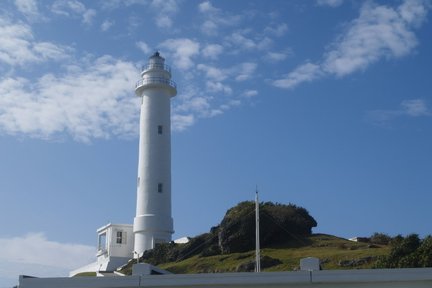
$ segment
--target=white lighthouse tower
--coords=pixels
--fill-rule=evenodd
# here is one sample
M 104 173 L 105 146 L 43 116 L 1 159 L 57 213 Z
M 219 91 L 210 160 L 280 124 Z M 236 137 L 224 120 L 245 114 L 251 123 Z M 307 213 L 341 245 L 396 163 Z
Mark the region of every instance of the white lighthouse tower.
M 169 66 L 165 65 L 165 59 L 157 52 L 149 58 L 148 64 L 143 67 L 141 74 L 142 79 L 136 83 L 135 94 L 141 98 L 139 153 L 137 187 L 137 198 L 136 215 L 133 226 L 134 240 L 134 253 L 140 255 L 145 251 L 153 248 L 158 243 L 169 242 L 173 233 L 173 220 L 171 214 L 171 157 L 170 100 L 177 92 L 175 83 L 171 79 L 171 71 Z

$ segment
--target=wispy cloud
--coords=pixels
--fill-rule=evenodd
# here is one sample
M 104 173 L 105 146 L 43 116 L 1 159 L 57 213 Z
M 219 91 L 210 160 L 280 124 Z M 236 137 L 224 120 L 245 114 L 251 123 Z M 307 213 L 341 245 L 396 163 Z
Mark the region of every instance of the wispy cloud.
M 104 31 L 108 31 L 115 23 L 114 21 L 106 20 L 101 24 L 101 30 Z
M 92 24 L 93 19 L 96 15 L 96 11 L 93 9 L 87 9 L 85 5 L 81 2 L 76 0 L 56 0 L 51 6 L 51 11 L 56 14 L 65 16 L 69 17 L 82 18 L 82 23 L 88 25 Z
M 177 3 L 177 1 L 173 0 L 152 0 L 150 5 L 153 10 L 156 14 L 155 18 L 154 18 L 157 26 L 161 28 L 171 28 L 173 24 L 173 19 L 172 21 L 173 16 L 177 13 L 179 9 Z
M 293 71 L 283 76 L 283 78 L 273 81 L 273 86 L 280 88 L 292 88 L 300 83 L 305 82 L 309 82 L 318 78 L 322 75 L 321 67 L 318 65 L 310 63 L 306 63 L 296 68 L 294 71 Z
M 292 53 L 289 49 L 288 51 L 276 52 L 271 51 L 267 52 L 267 53 L 264 58 L 269 61 L 272 62 L 279 62 L 284 60 L 289 57 Z
M 230 35 L 226 37 L 227 42 L 228 42 L 235 52 L 244 50 L 248 51 L 254 50 L 258 50 L 262 51 L 270 48 L 273 42 L 270 38 L 264 35 L 252 35 L 252 31 L 248 29 L 240 30 L 235 31 Z
M 25 17 L 32 21 L 43 19 L 42 15 L 39 12 L 38 5 L 36 1 L 34 0 L 15 0 L 15 4 L 18 10 L 19 11 L 24 14 Z
M 210 36 L 214 36 L 218 34 L 220 29 L 225 27 L 236 26 L 240 22 L 243 17 L 240 15 L 235 15 L 228 12 L 215 7 L 210 1 L 205 1 L 198 4 L 198 9 L 201 14 L 204 18 L 204 22 L 201 26 L 201 32 L 205 34 Z
M 186 38 L 179 38 L 175 39 L 170 39 L 166 40 L 160 44 L 160 47 L 166 49 L 172 57 L 174 64 L 178 69 L 185 70 L 191 68 L 194 64 L 193 57 L 198 55 L 200 51 L 200 43 L 196 41 Z
M 425 21 L 429 5 L 425 1 L 407 0 L 402 4 L 395 8 L 383 5 L 377 5 L 371 2 L 367 2 L 362 6 L 359 17 L 351 22 L 347 27 L 344 33 L 338 37 L 329 47 L 328 51 L 323 56 L 323 60 L 317 64 L 309 63 L 301 65 L 283 77 L 274 81 L 272 85 L 282 88 L 291 88 L 305 81 L 310 81 L 320 77 L 333 75 L 338 77 L 342 77 L 353 73 L 360 70 L 364 70 L 371 65 L 383 59 L 399 58 L 411 53 L 418 43 L 413 30 Z
M 224 49 L 222 45 L 216 44 L 208 44 L 202 49 L 202 53 L 205 58 L 216 60 L 223 51 Z
M 20 66 L 32 63 L 36 63 L 51 60 L 60 60 L 68 57 L 69 52 L 73 49 L 68 47 L 49 42 L 42 42 L 36 41 L 30 26 L 21 22 L 14 22 L 6 17 L 0 17 L 0 35 L 1 39 L 0 44 L 0 61 L 11 66 L 19 65 Z
M 34 81 L 16 77 L 9 77 L 0 79 L 0 128 L 3 133 L 12 134 L 25 134 L 33 137 L 50 139 L 62 136 L 65 132 L 71 135 L 77 141 L 86 142 L 99 138 L 108 138 L 113 135 L 123 137 L 129 137 L 136 134 L 136 130 L 138 102 L 130 94 L 132 88 L 138 74 L 136 69 L 131 63 L 104 56 L 79 67 L 71 65 L 68 73 L 58 76 L 51 74 L 47 74 Z
M 248 90 L 244 91 L 242 95 L 243 95 L 243 96 L 248 98 L 253 97 L 258 95 L 258 91 L 256 90 Z
M 69 271 L 90 263 L 94 261 L 95 253 L 95 248 L 91 246 L 68 243 L 61 243 L 48 240 L 43 233 L 33 233 L 23 236 L 8 238 L 0 238 L 0 278 L 18 281 L 18 275 L 29 275 L 42 277 L 67 276 Z
M 317 4 L 320 6 L 325 6 L 336 7 L 340 6 L 343 2 L 343 0 L 317 0 Z
M 138 41 L 136 44 L 139 49 L 144 53 L 146 54 L 150 54 L 152 50 L 146 42 L 142 41 Z
M 426 101 L 422 99 L 411 99 L 402 101 L 397 109 L 389 110 L 374 110 L 366 112 L 365 118 L 367 121 L 379 126 L 385 127 L 389 125 L 390 122 L 398 118 L 403 117 L 428 117 L 432 116 L 432 112 L 427 105 Z
M 267 26 L 264 30 L 264 31 L 266 34 L 270 34 L 279 37 L 285 35 L 288 30 L 288 26 L 286 23 L 282 23 L 277 25 Z

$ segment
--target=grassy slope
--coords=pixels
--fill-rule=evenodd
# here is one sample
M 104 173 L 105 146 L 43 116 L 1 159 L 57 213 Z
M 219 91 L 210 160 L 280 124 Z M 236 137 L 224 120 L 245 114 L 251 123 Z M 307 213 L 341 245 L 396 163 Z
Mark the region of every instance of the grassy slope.
M 288 245 L 262 249 L 261 255 L 279 259 L 283 263 L 263 270 L 264 271 L 291 271 L 298 268 L 300 259 L 307 257 L 316 257 L 321 259 L 323 269 L 330 269 L 371 268 L 374 262 L 373 259 L 367 263 L 350 267 L 343 267 L 339 265 L 339 261 L 347 261 L 369 257 L 375 257 L 388 254 L 389 250 L 388 246 L 376 246 L 376 248 L 372 248 L 366 243 L 357 243 L 333 236 L 322 234 L 314 234 L 305 241 L 308 241 L 299 247 L 294 247 L 288 243 Z M 254 260 L 255 254 L 254 250 L 243 253 L 233 253 L 233 254 L 204 257 L 195 256 L 178 262 L 165 263 L 158 266 L 175 273 L 234 272 L 240 264 Z

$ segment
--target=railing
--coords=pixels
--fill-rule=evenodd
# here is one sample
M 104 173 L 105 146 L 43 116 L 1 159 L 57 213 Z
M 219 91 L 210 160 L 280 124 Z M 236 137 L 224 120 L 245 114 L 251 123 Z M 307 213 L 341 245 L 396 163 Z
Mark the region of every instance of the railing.
M 142 71 L 146 71 L 152 69 L 161 69 L 166 71 L 170 73 L 171 73 L 171 67 L 165 64 L 151 63 L 148 64 L 142 66 Z
M 161 77 L 147 77 L 149 78 L 142 79 L 137 82 L 135 86 L 135 88 L 136 88 L 149 84 L 165 84 L 170 86 L 176 89 L 176 83 L 173 81 L 172 80 Z

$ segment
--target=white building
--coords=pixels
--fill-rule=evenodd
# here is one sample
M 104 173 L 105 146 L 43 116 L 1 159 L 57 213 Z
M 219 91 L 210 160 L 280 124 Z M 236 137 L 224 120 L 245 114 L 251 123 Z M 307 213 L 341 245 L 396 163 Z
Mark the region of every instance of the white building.
M 136 215 L 133 225 L 125 224 L 109 224 L 98 229 L 98 240 L 97 261 L 73 271 L 69 274 L 72 276 L 82 272 L 110 272 L 123 265 L 132 258 L 142 256 L 144 251 L 154 248 L 157 243 L 169 242 L 173 233 L 173 220 L 171 214 L 171 150 L 170 99 L 177 94 L 176 85 L 171 79 L 171 68 L 165 64 L 165 59 L 157 52 L 149 58 L 148 64 L 143 67 L 141 74 L 141 80 L 136 83 L 135 92 L 137 96 L 141 98 L 139 151 L 138 167 Z
M 133 232 L 133 228 L 131 224 L 109 224 L 102 227 L 97 230 L 98 236 L 98 244 L 96 257 L 97 257 L 96 261 L 90 264 L 70 272 L 70 276 L 73 276 L 83 272 L 92 272 L 101 273 L 109 271 L 113 271 L 117 268 L 127 263 L 131 259 L 133 258 L 133 249 L 134 243 Z
M 137 197 L 136 216 L 134 220 L 133 230 L 135 235 L 134 251 L 140 256 L 144 251 L 154 248 L 157 243 L 169 242 L 173 233 L 173 220 L 171 216 L 171 149 L 170 100 L 177 92 L 175 83 L 171 79 L 171 71 L 169 66 L 165 65 L 165 59 L 157 52 L 149 58 L 149 63 L 143 67 L 141 74 L 142 79 L 136 84 L 135 94 L 141 98 L 139 156 L 137 186 Z

